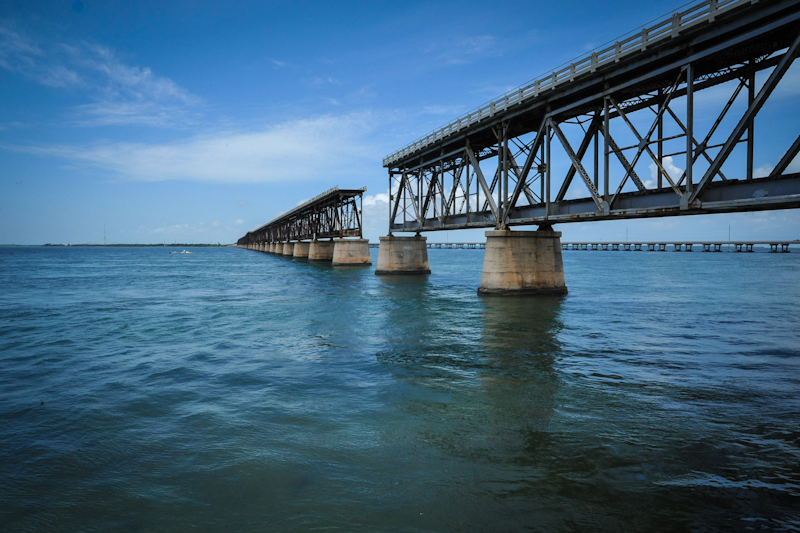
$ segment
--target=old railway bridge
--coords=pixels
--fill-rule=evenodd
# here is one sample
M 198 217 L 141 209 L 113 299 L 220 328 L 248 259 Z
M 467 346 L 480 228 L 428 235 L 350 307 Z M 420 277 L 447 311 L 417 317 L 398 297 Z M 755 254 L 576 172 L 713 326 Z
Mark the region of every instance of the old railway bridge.
M 362 196 L 366 189 L 341 189 L 337 186 L 317 196 L 245 235 L 237 241 L 237 246 L 254 250 L 288 256 L 308 258 L 309 260 L 330 261 L 335 265 L 371 265 L 368 242 L 363 236 L 362 213 L 361 205 Z
M 787 172 L 800 147 L 800 125 L 795 116 L 769 104 L 798 53 L 800 42 L 800 1 L 699 0 L 520 87 L 456 119 L 385 158 L 390 187 L 389 235 L 381 237 L 377 273 L 428 273 L 426 240 L 419 232 L 488 227 L 480 293 L 566 293 L 559 232 L 551 230 L 555 223 L 689 215 L 794 208 L 800 206 L 800 174 Z M 768 146 L 774 167 L 755 169 L 754 146 Z M 799 105 L 797 90 L 784 92 L 780 105 Z M 538 231 L 509 231 L 516 225 L 538 225 Z M 414 232 L 414 237 L 395 237 L 395 233 Z M 756 142 L 766 132 L 771 135 L 768 141 Z
M 380 242 L 376 274 L 429 274 L 426 239 L 420 232 L 488 227 L 480 294 L 566 293 L 559 233 L 551 225 L 561 223 L 783 209 L 800 207 L 800 174 L 791 167 L 800 149 L 800 124 L 792 114 L 800 103 L 797 90 L 778 91 L 800 48 L 800 3 L 796 0 L 696 0 L 660 19 L 560 67 L 456 119 L 383 159 L 390 185 L 389 232 Z M 239 246 L 343 264 L 369 262 L 368 242 L 361 238 L 361 215 L 356 203 L 363 191 L 333 189 L 240 238 Z M 774 166 L 756 166 L 755 145 L 768 149 L 758 160 L 774 162 Z M 538 225 L 538 231 L 510 231 L 517 225 Z M 405 232 L 416 234 L 407 238 L 394 235 Z

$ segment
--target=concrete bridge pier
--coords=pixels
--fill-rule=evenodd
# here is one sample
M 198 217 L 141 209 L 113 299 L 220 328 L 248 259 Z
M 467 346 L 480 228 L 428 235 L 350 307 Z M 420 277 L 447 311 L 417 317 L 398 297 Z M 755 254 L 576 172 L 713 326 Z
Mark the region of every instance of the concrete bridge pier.
M 523 231 L 495 230 L 486 232 L 486 245 L 481 282 L 477 293 L 481 295 L 518 295 L 541 294 L 563 295 L 567 293 L 564 274 L 560 238 L 562 233 L 554 231 L 550 225 L 540 225 L 538 231 Z
M 310 243 L 308 242 L 304 242 L 300 241 L 294 244 L 293 257 L 300 258 L 308 258 Z
M 389 235 L 380 238 L 376 275 L 406 274 L 430 274 L 427 250 L 427 238 L 419 235 L 412 237 L 397 237 Z
M 294 243 L 288 241 L 284 243 L 283 242 L 282 255 L 285 256 L 293 256 L 294 247 Z
M 369 243 L 367 239 L 360 238 L 358 239 L 338 239 L 334 241 L 334 246 L 332 260 L 333 266 L 367 266 L 372 264 L 369 249 Z
M 315 261 L 332 261 L 335 243 L 332 241 L 322 241 L 315 239 L 309 243 L 308 259 Z

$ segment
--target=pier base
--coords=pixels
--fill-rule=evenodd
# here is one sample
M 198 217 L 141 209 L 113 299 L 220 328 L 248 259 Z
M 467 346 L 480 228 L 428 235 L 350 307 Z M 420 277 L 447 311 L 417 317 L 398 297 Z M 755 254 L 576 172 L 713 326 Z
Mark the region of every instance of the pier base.
M 366 239 L 342 239 L 334 241 L 334 249 L 331 263 L 335 266 L 365 266 L 372 265 L 369 250 L 369 241 Z
M 334 253 L 334 241 L 324 241 L 314 240 L 309 243 L 308 259 L 315 261 L 331 261 Z
M 283 244 L 282 253 L 283 256 L 293 256 L 294 247 L 294 243 L 290 242 L 287 242 Z
M 488 295 L 568 294 L 565 282 L 560 241 L 561 232 L 556 232 L 548 227 L 533 231 L 520 231 L 498 230 L 485 232 L 487 237 L 481 282 L 477 294 Z
M 427 238 L 419 236 L 409 237 L 390 236 L 379 237 L 380 243 L 376 270 L 375 275 L 399 275 L 430 274 L 427 250 Z
M 274 243 L 270 243 L 268 250 L 271 253 L 276 253 L 276 243 L 272 242 Z
M 308 256 L 310 242 L 297 242 L 294 247 L 293 256 L 297 258 L 307 258 Z

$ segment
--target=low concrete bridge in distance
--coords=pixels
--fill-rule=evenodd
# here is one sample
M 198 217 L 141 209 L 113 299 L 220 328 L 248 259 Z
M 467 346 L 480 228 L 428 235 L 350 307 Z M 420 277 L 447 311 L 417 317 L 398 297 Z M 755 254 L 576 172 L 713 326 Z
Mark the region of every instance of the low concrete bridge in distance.
M 754 252 L 753 247 L 759 245 L 769 245 L 771 253 L 779 252 L 784 253 L 789 253 L 789 246 L 793 244 L 798 245 L 800 241 L 707 241 L 690 242 L 679 240 L 671 241 L 627 242 L 610 241 L 606 242 L 570 242 L 562 243 L 562 250 L 641 251 L 666 251 L 669 245 L 672 251 L 684 251 L 691 252 L 694 247 L 702 247 L 703 252 L 722 252 L 724 248 L 733 247 L 734 252 Z
M 345 266 L 371 265 L 368 241 L 363 238 L 362 196 L 367 187 L 359 189 L 340 189 L 336 186 L 258 228 L 248 233 L 237 241 L 237 246 L 256 251 L 317 261 L 331 261 L 333 265 Z
M 738 252 L 754 252 L 754 246 L 765 245 L 770 246 L 770 252 L 777 252 L 788 253 L 790 245 L 800 245 L 800 240 L 788 241 L 700 241 L 692 242 L 681 240 L 674 240 L 670 241 L 628 242 L 611 241 L 601 242 L 567 242 L 561 243 L 562 250 L 642 251 L 667 251 L 668 247 L 673 251 L 692 251 L 694 246 L 703 251 L 722 252 L 726 247 Z M 448 242 L 446 243 L 427 243 L 427 249 L 486 249 L 486 242 Z M 377 247 L 377 244 L 370 244 L 370 247 Z
M 384 158 L 389 177 L 390 195 L 388 236 L 381 237 L 377 273 L 429 273 L 426 241 L 420 232 L 489 227 L 479 294 L 566 293 L 559 232 L 553 230 L 553 224 L 795 208 L 800 207 L 800 176 L 790 165 L 800 150 L 800 129 L 780 108 L 794 109 L 800 101 L 797 91 L 781 90 L 781 82 L 800 52 L 800 3 L 796 0 L 694 0 L 686 4 L 676 1 L 676 10 L 513 90 L 477 108 Z M 769 145 L 769 155 L 757 155 L 775 162 L 766 176 L 758 175 L 754 149 Z M 538 231 L 509 231 L 513 226 L 538 225 Z M 394 237 L 399 232 L 411 232 L 416 237 Z

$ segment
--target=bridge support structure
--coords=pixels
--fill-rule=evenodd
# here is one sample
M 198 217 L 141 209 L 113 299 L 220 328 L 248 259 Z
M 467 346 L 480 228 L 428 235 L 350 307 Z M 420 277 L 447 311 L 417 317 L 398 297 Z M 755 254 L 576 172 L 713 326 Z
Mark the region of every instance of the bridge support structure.
M 372 264 L 369 249 L 369 240 L 360 238 L 358 239 L 338 239 L 334 241 L 334 246 L 332 258 L 332 264 L 335 266 L 368 266 Z
M 398 237 L 390 235 L 379 238 L 379 252 L 375 275 L 411 275 L 430 274 L 427 249 L 427 238 L 417 235 L 413 237 Z
M 285 256 L 293 256 L 294 250 L 294 245 L 295 243 L 288 241 L 283 244 L 282 255 Z
M 523 231 L 495 230 L 486 232 L 486 249 L 480 286 L 477 292 L 481 295 L 521 295 L 538 294 L 561 295 L 567 294 L 560 243 L 561 232 L 553 231 L 550 226 L 544 225 L 537 231 Z
M 308 256 L 310 243 L 301 241 L 296 243 L 295 243 L 293 251 L 293 257 L 298 258 L 307 258 Z
M 309 243 L 308 259 L 312 261 L 332 261 L 334 250 L 334 241 L 322 241 L 315 239 Z

